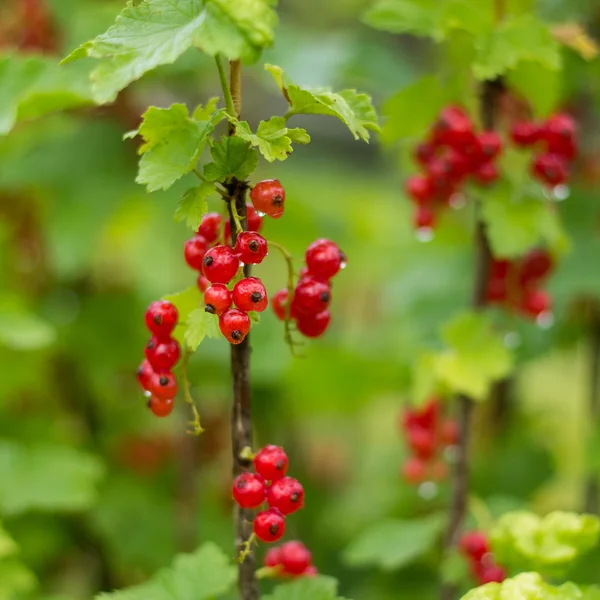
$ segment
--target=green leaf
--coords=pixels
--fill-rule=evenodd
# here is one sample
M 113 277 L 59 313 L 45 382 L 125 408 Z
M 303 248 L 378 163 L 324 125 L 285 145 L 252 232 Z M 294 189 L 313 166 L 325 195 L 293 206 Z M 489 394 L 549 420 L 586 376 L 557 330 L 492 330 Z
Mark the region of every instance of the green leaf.
M 10 296 L 0 296 L 0 344 L 12 350 L 21 351 L 29 351 L 42 349 L 52 345 L 56 339 L 56 332 L 53 326 L 27 310 L 17 299 Z
M 395 570 L 404 566 L 427 552 L 434 547 L 445 525 L 446 517 L 440 513 L 417 519 L 409 520 L 395 520 L 389 519 L 377 522 L 355 539 L 344 552 L 344 559 L 349 565 L 356 566 L 374 565 L 385 570 Z
M 175 62 L 188 48 L 195 46 L 211 56 L 222 54 L 230 59 L 256 60 L 262 48 L 272 45 L 277 17 L 271 6 L 271 0 L 237 0 L 234 4 L 229 0 L 145 0 L 136 6 L 131 1 L 117 18 L 114 25 L 98 37 L 75 50 L 64 62 L 87 56 L 103 60 L 92 74 L 94 96 L 100 104 L 114 101 L 118 92 L 156 67 Z
M 501 24 L 487 35 L 479 37 L 475 42 L 477 53 L 476 59 L 473 65 L 473 72 L 476 78 L 482 80 L 494 79 L 517 67 L 521 61 L 528 61 L 538 63 L 548 70 L 560 70 L 561 64 L 560 45 L 555 39 L 546 25 L 531 15 L 523 15 L 504 20 Z
M 102 600 L 211 600 L 230 591 L 237 577 L 237 570 L 223 551 L 212 543 L 207 543 L 191 554 L 183 554 L 176 556 L 171 567 L 163 569 L 154 575 L 148 582 L 119 591 L 101 594 L 95 598 Z
M 273 65 L 265 65 L 265 69 L 269 71 L 290 104 L 286 118 L 299 114 L 322 114 L 336 117 L 346 125 L 356 139 L 361 138 L 368 143 L 369 137 L 369 131 L 379 131 L 376 112 L 368 95 L 350 89 L 336 93 L 326 89 L 303 88 L 289 81 L 285 76 L 281 68 Z
M 0 561 L 8 556 L 15 554 L 18 548 L 16 544 L 5 529 L 0 525 Z
M 15 559 L 0 561 L 0 600 L 18 600 L 26 597 L 38 587 L 38 583 L 35 575 L 32 571 L 19 561 Z
M 426 402 L 434 393 L 436 389 L 437 383 L 435 375 L 435 367 L 437 355 L 429 352 L 430 353 L 421 353 L 418 357 L 413 370 L 413 384 L 412 388 L 411 399 L 416 405 L 420 405 Z
M 219 181 L 224 182 L 234 177 L 241 181 L 246 179 L 255 170 L 258 163 L 258 155 L 256 151 L 250 147 L 249 143 L 240 137 L 234 136 L 223 136 L 220 142 L 213 145 L 211 151 L 214 162 L 205 165 L 204 172 L 204 176 L 210 181 Z
M 457 316 L 444 326 L 442 336 L 449 348 L 437 355 L 434 367 L 436 377 L 453 391 L 457 393 L 463 393 L 475 400 L 483 400 L 487 397 L 491 384 L 509 373 L 512 366 L 512 356 L 499 337 L 493 330 L 485 315 L 474 313 L 464 313 Z
M 197 231 L 204 215 L 208 212 L 207 197 L 215 191 L 214 185 L 204 181 L 201 185 L 189 189 L 184 193 L 179 202 L 174 216 L 175 222 L 185 221 L 187 226 L 191 228 L 193 231 Z
M 454 549 L 445 556 L 441 565 L 441 577 L 443 582 L 455 586 L 461 586 L 466 582 L 470 581 L 471 577 L 468 564 L 463 555 L 459 550 Z
M 310 141 L 310 137 L 304 129 L 298 128 L 291 129 L 286 126 L 286 118 L 274 116 L 268 121 L 261 121 L 257 129 L 256 134 L 253 134 L 247 121 L 235 121 L 236 127 L 236 135 L 242 139 L 248 141 L 252 146 L 256 146 L 267 161 L 272 162 L 276 160 L 285 160 L 293 150 L 292 146 L 292 142 L 303 144 L 308 144 Z
M 536 62 L 521 62 L 507 75 L 507 83 L 510 89 L 520 93 L 532 106 L 536 115 L 541 118 L 549 116 L 557 107 L 561 99 L 562 89 L 562 73 L 557 70 L 551 70 Z
M 253 323 L 259 324 L 261 319 L 260 313 L 255 311 L 251 311 L 247 313 L 250 319 Z
M 197 286 L 195 285 L 178 293 L 164 296 L 163 299 L 172 303 L 177 307 L 179 315 L 179 322 L 172 335 L 182 344 L 185 342 L 185 335 L 187 328 L 187 322 L 191 313 L 203 305 L 202 295 Z
M 48 57 L 0 54 L 0 123 L 0 135 L 8 134 L 15 125 L 22 121 L 35 119 L 50 113 L 93 104 L 93 100 L 86 70 L 77 65 L 66 68 L 59 67 L 53 59 Z
M 144 140 L 138 151 L 141 156 L 136 182 L 147 185 L 148 191 L 165 190 L 172 186 L 175 182 L 194 168 L 208 138 L 213 133 L 215 126 L 224 118 L 225 110 L 221 108 L 206 120 L 197 121 L 190 117 L 186 106 L 182 104 L 174 104 L 166 109 L 151 106 L 143 116 L 143 121 L 139 129 L 126 135 L 129 139 L 139 134 Z
M 265 597 L 264 600 L 336 600 L 337 596 L 337 589 L 338 585 L 336 580 L 330 577 L 322 576 L 316 577 L 307 577 L 299 578 L 289 583 L 279 585 L 274 589 L 273 593 Z
M 190 313 L 187 320 L 187 328 L 185 334 L 185 343 L 190 350 L 195 351 L 205 337 L 214 339 L 218 339 L 222 337 L 219 327 L 219 319 L 217 315 L 206 312 L 204 308 L 199 308 Z
M 500 564 L 518 569 L 533 569 L 541 571 L 551 576 L 562 576 L 575 559 L 587 552 L 598 543 L 600 532 L 600 519 L 595 516 L 556 511 L 549 514 L 542 518 L 534 514 L 523 511 L 515 511 L 504 515 L 500 518 L 490 534 L 495 556 Z
M 95 457 L 69 447 L 37 445 L 26 447 L 4 440 L 0 444 L 0 510 L 2 514 L 13 515 L 32 510 L 45 511 L 79 511 L 88 508 L 96 499 L 96 488 L 103 475 L 103 467 Z

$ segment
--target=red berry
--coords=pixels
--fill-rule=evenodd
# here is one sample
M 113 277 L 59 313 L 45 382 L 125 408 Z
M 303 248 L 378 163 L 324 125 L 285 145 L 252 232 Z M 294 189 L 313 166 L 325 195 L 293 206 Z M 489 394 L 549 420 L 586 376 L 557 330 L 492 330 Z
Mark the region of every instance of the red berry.
M 447 420 L 442 423 L 440 430 L 440 436 L 441 440 L 444 445 L 449 446 L 455 445 L 459 442 L 460 432 L 459 427 L 456 421 L 452 420 Z
M 483 532 L 475 531 L 463 533 L 460 542 L 460 550 L 468 557 L 476 562 L 480 562 L 484 555 L 489 552 L 489 545 L 487 537 Z
M 247 204 L 247 227 L 249 231 L 259 232 L 261 230 L 263 222 L 263 218 L 257 212 L 257 211 L 252 204 Z
M 251 322 L 247 313 L 237 309 L 231 309 L 223 313 L 219 318 L 219 326 L 222 333 L 227 340 L 232 344 L 240 344 L 245 338 L 249 332 L 251 327 Z
M 186 241 L 184 245 L 184 255 L 186 263 L 193 269 L 199 271 L 203 271 L 203 260 L 208 248 L 208 244 L 205 238 L 200 235 L 196 235 L 191 239 Z
M 217 245 L 208 251 L 205 255 L 202 262 L 203 266 L 203 272 L 206 278 L 213 283 L 229 283 L 237 273 L 239 266 L 239 260 L 235 253 L 229 246 L 221 245 Z
M 274 218 L 279 218 L 284 214 L 285 190 L 279 181 L 275 179 L 273 180 L 265 180 L 260 182 L 255 185 L 250 194 L 253 205 L 256 210 L 260 212 L 268 215 Z
M 408 178 L 405 184 L 405 190 L 408 196 L 418 205 L 425 205 L 430 203 L 434 200 L 436 191 L 434 185 L 429 177 L 421 175 L 416 175 Z
M 407 431 L 415 427 L 420 427 L 429 431 L 434 431 L 437 427 L 439 416 L 440 407 L 439 402 L 436 398 L 431 398 L 426 404 L 416 409 L 406 409 L 403 415 L 403 426 Z
M 423 142 L 416 146 L 413 154 L 415 161 L 421 165 L 426 167 L 430 160 L 435 157 L 436 149 L 433 143 L 427 142 Z
M 412 451 L 421 459 L 428 460 L 434 456 L 437 448 L 436 440 L 434 432 L 417 426 L 409 429 L 407 433 L 407 442 Z
M 232 303 L 232 294 L 225 284 L 220 283 L 216 283 L 207 289 L 204 295 L 205 311 L 214 314 L 221 315 L 231 307 Z
M 260 312 L 264 311 L 268 305 L 268 299 L 266 290 L 260 279 L 253 277 L 248 277 L 239 281 L 233 288 L 232 296 L 234 304 L 241 310 L 245 312 L 255 311 Z
M 545 250 L 540 249 L 529 252 L 522 260 L 519 268 L 520 272 L 520 281 L 525 286 L 534 282 L 539 282 L 548 275 L 554 266 L 552 256 Z
M 317 338 L 324 334 L 328 328 L 331 320 L 331 316 L 329 310 L 325 310 L 315 315 L 300 315 L 297 320 L 297 328 L 300 333 L 306 337 L 313 338 Z
M 234 251 L 239 257 L 240 261 L 246 264 L 260 264 L 266 256 L 268 252 L 268 245 L 266 239 L 256 232 L 248 231 L 241 233 L 238 235 Z
M 155 335 L 159 338 L 168 338 L 178 322 L 178 310 L 171 302 L 165 301 L 156 301 L 149 306 L 145 314 L 145 320 L 147 328 Z
M 266 553 L 263 562 L 265 566 L 273 568 L 280 566 L 281 562 L 281 546 L 271 547 Z
M 550 295 L 543 290 L 537 290 L 527 290 L 521 302 L 521 308 L 525 314 L 533 317 L 537 317 L 543 313 L 550 311 L 552 304 Z
M 514 124 L 511 131 L 511 138 L 515 145 L 522 147 L 529 147 L 536 143 L 540 138 L 540 128 L 535 123 L 528 121 L 522 121 Z
M 209 288 L 211 284 L 209 280 L 201 273 L 199 273 L 197 280 L 197 285 L 200 291 L 203 293 Z
M 197 231 L 197 234 L 205 238 L 208 244 L 216 242 L 219 236 L 219 231 L 221 224 L 222 218 L 220 214 L 214 212 L 205 214 Z
M 256 453 L 254 460 L 254 467 L 257 473 L 263 477 L 266 481 L 275 481 L 284 477 L 288 468 L 288 458 L 283 448 L 273 445 L 267 445 Z
M 564 158 L 556 154 L 539 154 L 534 160 L 531 167 L 532 175 L 544 182 L 552 186 L 563 184 L 568 180 L 568 169 Z
M 569 115 L 562 113 L 554 115 L 547 120 L 542 127 L 541 136 L 547 144 L 548 152 L 555 153 L 560 155 L 568 160 L 572 160 L 575 156 L 576 152 L 576 137 L 577 127 L 573 118 Z
M 434 140 L 439 145 L 445 145 L 461 149 L 461 147 L 472 144 L 474 140 L 473 126 L 467 114 L 460 108 L 456 106 L 449 106 L 443 110 L 438 121 L 434 127 Z
M 478 568 L 476 572 L 477 578 L 481 585 L 494 582 L 500 583 L 507 577 L 503 568 L 497 565 L 493 565 L 489 566 L 482 566 Z
M 150 389 L 150 381 L 154 371 L 148 360 L 144 360 L 140 365 L 137 370 L 136 375 L 138 381 L 142 389 L 146 391 Z
M 501 153 L 503 144 L 502 145 L 502 140 L 496 132 L 492 131 L 484 131 L 478 135 L 477 139 L 480 152 L 485 161 L 490 161 L 497 157 Z
M 170 371 L 178 361 L 181 353 L 179 343 L 174 339 L 160 340 L 153 336 L 146 345 L 145 352 L 146 357 L 153 369 L 157 372 Z
M 283 572 L 292 575 L 299 575 L 305 572 L 307 568 L 311 565 L 312 559 L 312 554 L 301 541 L 291 541 L 282 545 L 280 549 L 280 561 L 283 568 Z
M 311 565 L 302 573 L 303 576 L 310 577 L 316 577 L 319 573 L 318 569 L 315 566 Z
M 450 148 L 443 160 L 449 177 L 454 183 L 459 183 L 471 169 L 471 165 L 467 156 L 453 148 Z
M 420 484 L 425 480 L 427 467 L 426 463 L 418 457 L 408 457 L 402 467 L 402 476 L 409 484 Z
M 173 399 L 176 395 L 178 390 L 178 386 L 174 375 L 170 372 L 162 372 L 160 373 L 154 373 L 151 378 L 149 390 L 151 391 L 152 395 L 161 400 Z
M 491 184 L 497 180 L 499 176 L 498 170 L 496 166 L 493 162 L 488 162 L 481 164 L 473 174 L 476 182 L 483 186 L 486 186 Z
M 432 187 L 436 193 L 442 193 L 451 185 L 452 171 L 452 167 L 447 161 L 440 158 L 441 159 L 433 159 L 428 166 L 428 178 Z
M 285 287 L 284 289 L 278 291 L 271 299 L 271 306 L 273 311 L 278 319 L 284 320 L 286 315 L 288 295 L 288 291 Z
M 256 508 L 262 504 L 265 500 L 265 484 L 263 478 L 259 475 L 252 473 L 244 472 L 236 477 L 233 482 L 232 490 L 233 498 L 240 507 L 250 509 Z
M 270 507 L 279 509 L 285 515 L 290 514 L 304 507 L 304 490 L 300 482 L 293 478 L 287 476 L 272 482 L 267 491 L 267 501 Z
M 305 254 L 305 260 L 310 274 L 320 279 L 328 280 L 337 274 L 347 260 L 345 255 L 334 242 L 324 239 L 318 239 L 309 245 Z
M 418 206 L 414 213 L 413 220 L 413 224 L 416 229 L 429 229 L 433 228 L 436 222 L 436 216 L 434 212 L 428 208 L 424 206 Z
M 267 543 L 271 543 L 279 540 L 285 534 L 285 517 L 277 508 L 269 508 L 269 509 L 258 513 L 255 517 L 253 524 L 253 530 L 258 539 Z
M 148 402 L 148 406 L 155 416 L 160 417 L 165 417 L 169 415 L 172 411 L 174 406 L 174 399 L 172 398 L 162 399 L 152 395 Z
M 308 278 L 299 282 L 295 290 L 293 305 L 298 314 L 308 316 L 315 315 L 327 309 L 331 299 L 331 294 L 329 285 L 321 281 L 312 278 Z

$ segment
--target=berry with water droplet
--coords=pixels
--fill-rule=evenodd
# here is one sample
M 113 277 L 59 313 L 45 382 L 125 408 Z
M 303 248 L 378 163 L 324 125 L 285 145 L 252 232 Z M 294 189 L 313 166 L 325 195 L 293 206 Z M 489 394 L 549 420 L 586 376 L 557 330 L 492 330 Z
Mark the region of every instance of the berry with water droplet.
M 272 180 L 265 180 L 258 183 L 254 186 L 250 194 L 251 201 L 256 210 L 273 218 L 279 218 L 284 214 L 285 191 L 282 185 L 276 178 Z

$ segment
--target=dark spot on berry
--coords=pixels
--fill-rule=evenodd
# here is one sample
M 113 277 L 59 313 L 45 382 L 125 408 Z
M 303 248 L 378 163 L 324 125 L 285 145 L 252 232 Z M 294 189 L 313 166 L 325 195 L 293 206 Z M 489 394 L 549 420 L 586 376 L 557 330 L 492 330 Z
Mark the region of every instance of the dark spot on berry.
M 136 373 L 139 377 L 140 376 L 143 374 L 144 370 L 142 366 L 139 366 L 137 369 Z
M 214 260 L 212 256 L 206 256 L 203 260 L 203 265 L 205 266 L 211 266 Z
M 290 501 L 295 503 L 299 501 L 300 496 L 298 492 L 293 492 L 290 497 Z
M 239 489 L 244 489 L 247 485 L 247 481 L 244 479 L 239 479 L 236 484 L 236 487 Z
M 254 240 L 251 240 L 248 245 L 248 249 L 253 252 L 258 252 L 259 248 L 259 244 L 258 241 Z
M 279 531 L 279 526 L 275 524 L 274 524 L 270 526 L 269 531 L 273 536 L 277 535 L 277 534 Z
M 253 303 L 257 303 L 261 301 L 262 299 L 262 294 L 259 292 L 253 292 L 250 297 L 250 298 Z
M 153 318 L 154 323 L 158 325 L 161 325 L 163 320 L 162 317 L 163 316 L 159 314 L 155 314 Z
M 330 297 L 330 296 L 329 292 L 322 292 L 319 297 L 320 299 L 323 303 L 327 303 L 329 301 Z
M 207 312 L 211 314 L 215 314 L 216 311 L 213 305 L 209 304 L 208 303 L 205 307 L 205 312 Z
M 148 399 L 146 403 L 147 407 L 150 409 L 152 404 L 151 399 Z
M 155 348 L 156 347 L 156 343 L 152 340 L 150 340 L 147 344 L 146 348 L 149 350 L 151 350 Z
M 159 383 L 161 386 L 165 386 L 168 385 L 169 381 L 169 378 L 165 376 L 161 376 L 159 379 Z
M 278 470 L 283 470 L 285 465 L 285 461 L 282 460 L 278 460 L 275 464 L 275 468 Z
M 281 195 L 277 194 L 278 195 L 273 196 L 272 202 L 273 206 L 277 207 L 281 207 L 283 204 L 283 198 Z
M 243 336 L 242 337 L 242 333 L 238 330 L 233 330 L 231 333 L 231 335 L 232 339 L 237 340 L 241 340 Z
M 341 263 L 346 263 L 347 261 L 347 255 L 342 251 L 340 251 L 339 254 L 339 256 Z

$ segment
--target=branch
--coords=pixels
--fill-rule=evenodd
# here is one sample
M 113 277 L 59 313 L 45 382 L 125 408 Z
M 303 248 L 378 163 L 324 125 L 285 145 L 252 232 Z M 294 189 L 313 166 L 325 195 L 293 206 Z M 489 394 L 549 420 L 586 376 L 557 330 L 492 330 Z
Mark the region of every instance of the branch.
M 593 431 L 592 435 L 596 435 L 596 430 L 600 416 L 600 318 L 596 304 L 592 308 L 590 332 L 590 345 L 589 349 L 590 369 L 589 396 L 589 416 Z M 595 473 L 589 473 L 586 484 L 585 497 L 585 512 L 592 514 L 599 514 L 600 508 L 600 484 L 598 477 Z

